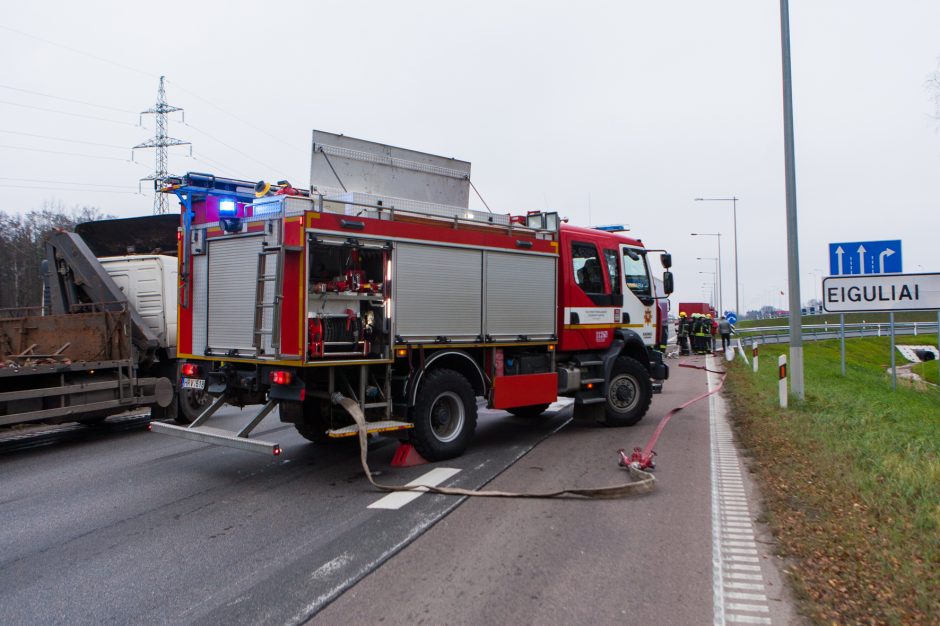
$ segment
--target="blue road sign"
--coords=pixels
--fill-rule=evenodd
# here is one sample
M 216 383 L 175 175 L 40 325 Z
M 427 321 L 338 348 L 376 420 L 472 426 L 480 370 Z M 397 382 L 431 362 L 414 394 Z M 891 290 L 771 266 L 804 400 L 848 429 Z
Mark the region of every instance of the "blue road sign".
M 902 257 L 901 240 L 829 243 L 830 276 L 869 274 L 902 273 Z
M 731 311 L 726 311 L 725 314 L 725 318 L 732 324 L 736 324 L 737 320 L 737 318 L 735 312 Z

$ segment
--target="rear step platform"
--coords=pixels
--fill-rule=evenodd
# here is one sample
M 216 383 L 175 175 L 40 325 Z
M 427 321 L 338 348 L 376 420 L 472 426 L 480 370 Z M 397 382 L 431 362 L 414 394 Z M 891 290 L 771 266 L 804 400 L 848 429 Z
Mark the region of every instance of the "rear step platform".
M 237 432 L 205 426 L 203 424 L 220 408 L 225 404 L 226 397 L 222 395 L 215 399 L 213 403 L 208 407 L 189 426 L 181 426 L 158 422 L 151 422 L 150 431 L 196 441 L 278 456 L 282 452 L 279 443 L 268 442 L 255 439 L 247 439 L 250 433 L 276 406 L 276 401 L 270 399 L 251 420 Z
M 231 431 L 207 426 L 181 426 L 159 422 L 151 422 L 150 427 L 152 432 L 169 435 L 200 442 L 230 447 L 277 456 L 282 452 L 279 444 L 245 437 L 240 437 Z
M 366 430 L 368 434 L 403 430 L 413 428 L 413 423 L 390 420 L 382 420 L 384 421 L 366 422 Z M 328 430 L 327 435 L 331 438 L 339 438 L 356 436 L 358 432 L 357 424 L 353 424 L 342 428 Z

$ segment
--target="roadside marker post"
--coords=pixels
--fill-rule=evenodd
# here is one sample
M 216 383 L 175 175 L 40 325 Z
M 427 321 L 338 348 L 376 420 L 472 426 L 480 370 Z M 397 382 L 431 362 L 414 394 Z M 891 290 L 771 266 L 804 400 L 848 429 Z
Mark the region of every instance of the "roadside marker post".
M 784 409 L 788 408 L 787 372 L 787 359 L 785 354 L 781 354 L 778 358 L 779 381 L 778 385 L 779 389 L 779 397 L 780 407 Z
M 841 373 L 844 378 L 846 375 L 845 344 L 845 317 L 844 313 L 840 313 L 840 343 L 841 365 Z
M 889 314 L 890 340 L 890 346 L 891 356 L 890 360 L 892 375 L 892 390 L 896 391 L 897 387 L 897 383 L 895 345 L 895 322 L 894 313 L 892 310 Z
M 759 353 L 758 344 L 755 340 L 752 344 L 752 352 L 753 370 L 754 374 L 758 372 L 758 357 Z

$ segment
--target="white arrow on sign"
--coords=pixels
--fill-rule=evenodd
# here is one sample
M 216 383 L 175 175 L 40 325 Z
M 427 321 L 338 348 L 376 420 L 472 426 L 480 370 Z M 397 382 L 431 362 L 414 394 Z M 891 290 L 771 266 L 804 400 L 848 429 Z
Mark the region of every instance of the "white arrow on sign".
M 865 274 L 864 265 L 864 254 L 866 251 L 864 245 L 860 245 L 857 251 L 859 258 L 859 274 Z
M 842 247 L 838 246 L 835 251 L 835 253 L 837 256 L 837 269 L 838 267 L 837 275 L 843 275 L 843 257 L 844 251 Z
M 893 249 L 887 248 L 880 253 L 879 257 L 880 273 L 885 273 L 885 258 L 894 254 L 895 252 Z

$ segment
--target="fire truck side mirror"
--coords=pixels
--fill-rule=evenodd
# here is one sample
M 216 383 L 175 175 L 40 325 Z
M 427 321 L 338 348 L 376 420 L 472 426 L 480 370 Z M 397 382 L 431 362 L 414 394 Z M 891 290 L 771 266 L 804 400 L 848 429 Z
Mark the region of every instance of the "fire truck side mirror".
M 674 289 L 674 283 L 673 274 L 669 271 L 665 271 L 663 275 L 663 288 L 666 295 L 673 293 Z
M 670 269 L 672 264 L 671 253 L 663 253 L 660 257 L 662 266 L 666 269 Z

